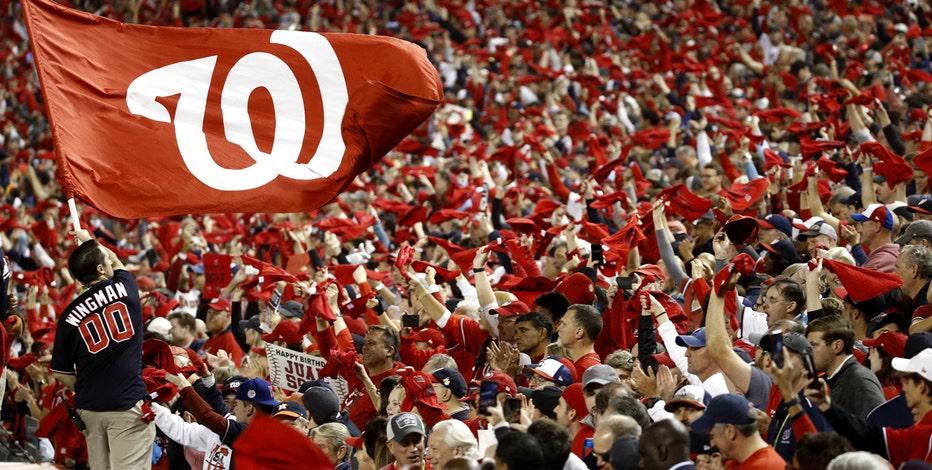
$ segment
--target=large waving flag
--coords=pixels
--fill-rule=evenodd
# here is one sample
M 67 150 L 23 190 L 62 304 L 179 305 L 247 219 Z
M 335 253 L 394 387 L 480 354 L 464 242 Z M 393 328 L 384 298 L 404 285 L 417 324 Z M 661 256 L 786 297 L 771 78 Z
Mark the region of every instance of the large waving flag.
M 421 47 L 398 39 L 376 36 L 262 30 L 156 27 L 124 24 L 65 7 L 50 0 L 23 0 L 27 24 L 52 127 L 64 190 L 110 215 L 127 218 L 214 212 L 297 212 L 319 207 L 336 197 L 358 174 L 368 169 L 435 111 L 443 94 L 438 75 Z

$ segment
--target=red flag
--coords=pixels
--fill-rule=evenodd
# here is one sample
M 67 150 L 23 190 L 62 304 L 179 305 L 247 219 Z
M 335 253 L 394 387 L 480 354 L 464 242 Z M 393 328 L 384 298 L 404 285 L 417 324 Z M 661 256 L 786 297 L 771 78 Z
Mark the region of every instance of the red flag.
M 897 274 L 884 273 L 870 269 L 860 267 L 829 259 L 822 258 L 823 267 L 837 275 L 840 281 L 849 293 L 853 301 L 862 302 L 896 288 L 903 284 L 901 277 Z
M 925 150 L 918 154 L 913 157 L 912 162 L 915 165 L 922 171 L 928 174 L 932 174 L 932 147 Z
M 26 21 L 49 113 L 65 191 L 114 216 L 126 218 L 192 213 L 257 212 L 302 212 L 327 203 L 405 137 L 436 109 L 442 94 L 438 73 L 420 46 L 390 37 L 256 29 L 172 28 L 126 24 L 74 10 L 48 0 L 24 2 Z
M 670 212 L 684 217 L 689 221 L 693 221 L 706 214 L 713 204 L 711 200 L 694 194 L 683 184 L 678 184 L 667 188 L 658 193 L 656 197 L 666 202 Z
M 745 184 L 738 183 L 734 183 L 730 189 L 726 191 L 724 196 L 730 201 L 732 209 L 736 212 L 743 212 L 756 202 L 766 192 L 769 187 L 769 180 L 766 178 L 757 178 Z
M 314 442 L 297 432 L 292 427 L 266 415 L 259 413 L 250 423 L 249 427 L 243 432 L 242 439 L 238 439 L 234 446 L 237 459 L 237 465 L 243 468 L 293 468 L 298 467 L 313 470 L 322 470 L 333 467 L 329 459 Z
M 875 173 L 885 177 L 888 185 L 891 189 L 898 183 L 909 181 L 913 176 L 913 169 L 903 158 L 895 154 L 878 142 L 865 142 L 860 145 L 860 151 L 874 156 L 881 160 L 873 165 Z
M 232 261 L 232 257 L 228 255 L 209 253 L 205 253 L 203 257 L 205 280 L 203 298 L 207 299 L 211 299 L 219 297 L 222 289 L 230 283 L 232 276 L 230 265 Z

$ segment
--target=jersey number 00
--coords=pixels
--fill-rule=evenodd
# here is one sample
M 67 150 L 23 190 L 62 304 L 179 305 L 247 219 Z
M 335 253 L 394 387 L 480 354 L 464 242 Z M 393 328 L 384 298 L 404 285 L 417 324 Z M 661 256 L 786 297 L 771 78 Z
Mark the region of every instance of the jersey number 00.
M 134 337 L 134 328 L 126 305 L 122 302 L 116 302 L 105 307 L 101 314 L 89 316 L 80 323 L 79 330 L 90 353 L 95 354 L 107 348 L 111 341 L 119 343 Z

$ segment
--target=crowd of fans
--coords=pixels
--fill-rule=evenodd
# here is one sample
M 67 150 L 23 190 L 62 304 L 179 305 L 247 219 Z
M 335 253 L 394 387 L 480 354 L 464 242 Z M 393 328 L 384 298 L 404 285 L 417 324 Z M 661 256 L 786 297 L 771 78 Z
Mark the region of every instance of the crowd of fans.
M 277 463 L 319 461 L 321 451 L 337 469 L 465 468 L 552 469 L 782 468 L 821 469 L 927 468 L 932 461 L 932 203 L 926 166 L 932 141 L 932 31 L 927 0 L 881 2 L 728 0 L 511 2 L 471 1 L 86 1 L 69 6 L 122 21 L 160 26 L 270 28 L 396 36 L 422 45 L 441 76 L 446 100 L 431 118 L 329 205 L 297 214 L 217 214 L 121 221 L 78 203 L 80 223 L 136 278 L 145 326 L 142 373 L 158 433 L 152 446 L 154 468 L 271 468 Z M 57 172 L 52 140 L 19 3 L 5 1 L 0 92 L 3 280 L 10 294 L 5 314 L 4 424 L 20 439 L 26 439 L 26 418 L 38 419 L 43 457 L 69 468 L 87 468 L 92 429 L 79 431 L 72 383 L 49 371 L 59 320 L 86 286 L 67 261 L 76 245 Z M 296 390 L 270 382 L 269 344 L 321 356 L 328 365 Z

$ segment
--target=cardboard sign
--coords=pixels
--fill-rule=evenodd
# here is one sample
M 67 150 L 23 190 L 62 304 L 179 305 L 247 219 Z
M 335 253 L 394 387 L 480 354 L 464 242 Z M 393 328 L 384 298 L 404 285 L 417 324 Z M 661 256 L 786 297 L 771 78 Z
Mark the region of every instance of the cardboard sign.
M 326 361 L 320 357 L 294 351 L 267 343 L 266 350 L 268 359 L 271 384 L 286 390 L 295 391 L 306 381 L 320 379 L 319 371 L 326 365 Z M 340 377 L 336 379 L 330 378 L 324 378 L 335 392 L 341 403 L 348 393 L 346 380 Z

